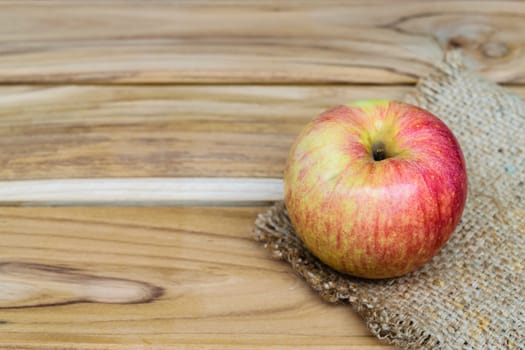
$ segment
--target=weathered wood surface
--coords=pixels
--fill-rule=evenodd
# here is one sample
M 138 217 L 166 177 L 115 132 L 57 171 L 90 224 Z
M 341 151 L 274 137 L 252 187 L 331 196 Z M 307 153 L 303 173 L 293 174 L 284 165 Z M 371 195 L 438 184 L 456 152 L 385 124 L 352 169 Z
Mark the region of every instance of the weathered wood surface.
M 287 265 L 275 260 L 250 237 L 256 215 L 262 208 L 0 208 L 0 348 L 5 349 L 56 349 L 89 348 L 155 349 L 168 348 L 230 349 L 289 348 L 336 349 L 384 349 L 369 333 L 359 318 L 348 306 L 335 306 L 323 302 L 301 281 L 291 274 Z
M 206 186 L 216 184 L 210 198 L 221 199 L 218 204 L 240 204 L 239 196 L 264 197 L 268 189 L 237 194 L 222 177 L 240 177 L 244 183 L 270 180 L 275 196 L 289 146 L 304 124 L 326 108 L 360 98 L 401 98 L 450 48 L 462 48 L 471 65 L 493 80 L 508 84 L 518 95 L 525 96 L 525 11 L 525 1 L 394 1 L 385 0 L 271 1 L 132 1 L 4 0 L 0 6 L 0 194 L 19 197 L 10 204 L 25 205 L 27 198 L 47 198 L 49 205 L 78 203 L 58 200 L 82 195 L 111 197 L 115 205 L 118 198 L 171 197 L 187 204 L 207 198 Z M 324 304 L 281 263 L 275 261 L 250 237 L 254 218 L 262 208 L 15 208 L 1 207 L 0 212 L 0 349 L 265 349 L 269 348 L 354 349 L 384 349 L 349 307 Z M 158 182 L 170 177 L 169 192 L 163 193 Z M 184 178 L 198 178 L 192 193 Z M 118 188 L 127 188 L 140 185 L 138 191 L 118 192 Z M 146 198 L 150 205 L 166 204 Z M 218 178 L 204 184 L 202 177 Z
M 179 86 L 175 87 L 85 86 L 17 86 L 0 87 L 0 180 L 85 178 L 162 177 L 281 177 L 289 147 L 305 123 L 329 107 L 359 98 L 402 98 L 412 87 L 398 86 L 380 87 L 344 86 Z M 525 87 L 514 87 L 514 92 L 525 97 Z
M 282 178 L 111 178 L 99 179 L 65 179 L 43 180 L 0 181 L 0 206 L 150 206 L 233 205 L 253 206 L 263 204 L 268 204 L 284 199 L 284 187 Z
M 89 2 L 61 0 L 43 1 L 37 0 L 0 2 L 0 82 L 63 83 L 79 82 L 118 83 L 239 83 L 269 82 L 278 83 L 304 82 L 395 83 L 413 83 L 439 60 L 447 48 L 462 47 L 486 76 L 501 82 L 525 83 L 525 3 L 520 1 L 344 1 L 340 0 L 271 2 L 263 1 L 137 1 L 115 0 Z
M 114 177 L 281 177 L 288 150 L 295 137 L 304 124 L 327 108 L 358 98 L 401 98 L 408 87 L 268 86 L 178 86 L 172 87 L 132 86 L 17 86 L 0 88 L 0 180 Z

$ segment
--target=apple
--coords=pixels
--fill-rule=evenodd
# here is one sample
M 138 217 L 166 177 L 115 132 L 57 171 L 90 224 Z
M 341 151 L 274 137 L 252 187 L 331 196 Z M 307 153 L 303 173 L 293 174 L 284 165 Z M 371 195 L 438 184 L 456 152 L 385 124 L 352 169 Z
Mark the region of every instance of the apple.
M 439 119 L 426 110 L 400 102 L 385 100 L 362 100 L 328 110 L 309 123 L 300 134 L 290 150 L 284 174 L 285 202 L 291 222 L 299 237 L 310 251 L 323 262 L 338 271 L 358 277 L 375 279 L 397 277 L 417 269 L 430 260 L 449 239 L 458 223 L 464 208 L 467 194 L 467 176 L 464 158 L 458 142 L 449 128 Z

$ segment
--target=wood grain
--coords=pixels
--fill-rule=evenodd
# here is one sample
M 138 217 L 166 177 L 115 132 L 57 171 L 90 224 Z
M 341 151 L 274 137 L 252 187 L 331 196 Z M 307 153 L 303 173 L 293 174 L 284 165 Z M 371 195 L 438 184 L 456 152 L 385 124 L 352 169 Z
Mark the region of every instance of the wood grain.
M 525 3 L 520 1 L 413 1 L 363 0 L 297 1 L 277 2 L 253 1 L 132 1 L 116 0 L 88 2 L 62 0 L 44 1 L 12 1 L 0 3 L 0 83 L 87 83 L 252 83 L 256 82 L 289 83 L 316 83 L 339 82 L 364 83 L 413 83 L 439 61 L 446 49 L 461 47 L 478 67 L 489 77 L 501 82 L 525 83 Z
M 0 179 L 7 180 L 126 177 L 281 177 L 288 149 L 299 130 L 311 119 L 327 108 L 359 98 L 400 98 L 409 88 L 405 87 L 275 86 L 180 86 L 176 87 L 156 86 L 132 87 L 126 86 L 15 86 L 0 88 Z
M 471 64 L 495 82 L 525 84 L 525 1 L 398 1 L 378 0 L 276 1 L 100 0 L 87 2 L 62 0 L 0 0 L 0 188 L 0 202 L 22 205 L 36 199 L 41 204 L 114 204 L 125 195 L 136 199 L 170 197 L 170 201 L 147 203 L 157 205 L 207 197 L 205 177 L 242 177 L 243 184 L 269 183 L 275 196 L 289 147 L 302 126 L 326 108 L 360 98 L 400 98 L 450 49 L 462 47 Z M 18 208 L 0 207 L 0 348 L 5 349 L 287 349 L 387 349 L 371 336 L 351 307 L 325 304 L 282 263 L 275 261 L 250 237 L 255 217 L 264 207 L 156 208 Z M 215 186 L 213 196 L 266 196 L 267 191 L 237 193 L 222 179 L 212 179 L 206 184 Z M 525 97 L 524 86 L 511 89 Z M 87 197 L 107 200 L 86 202 Z
M 106 206 L 162 206 L 185 205 L 248 205 L 267 204 L 284 199 L 283 179 L 258 178 L 119 178 L 108 179 L 70 179 L 48 180 L 0 181 L 0 206 L 69 206 L 73 205 Z
M 295 277 L 286 264 L 273 260 L 265 250 L 250 237 L 255 215 L 264 208 L 80 208 L 0 208 L 0 346 L 4 349 L 93 349 L 112 348 L 135 349 L 153 348 L 246 349 L 268 348 L 363 349 L 387 348 L 370 336 L 363 323 L 349 306 L 335 306 L 324 303 L 301 281 Z
M 187 86 L 171 87 L 85 86 L 18 86 L 0 88 L 0 180 L 154 177 L 281 177 L 288 151 L 297 134 L 308 121 L 327 108 L 359 98 L 401 98 L 411 87 L 395 86 L 388 87 L 304 86 Z M 525 96 L 525 88 L 512 88 L 518 95 Z

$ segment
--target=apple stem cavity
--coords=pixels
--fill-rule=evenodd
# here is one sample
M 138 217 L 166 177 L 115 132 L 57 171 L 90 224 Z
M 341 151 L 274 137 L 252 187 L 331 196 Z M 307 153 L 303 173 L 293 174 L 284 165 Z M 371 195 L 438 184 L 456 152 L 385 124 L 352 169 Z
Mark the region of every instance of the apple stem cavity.
M 385 159 L 386 157 L 387 159 L 386 152 L 386 151 L 384 143 L 380 141 L 376 142 L 372 145 L 372 154 L 374 161 L 380 161 Z

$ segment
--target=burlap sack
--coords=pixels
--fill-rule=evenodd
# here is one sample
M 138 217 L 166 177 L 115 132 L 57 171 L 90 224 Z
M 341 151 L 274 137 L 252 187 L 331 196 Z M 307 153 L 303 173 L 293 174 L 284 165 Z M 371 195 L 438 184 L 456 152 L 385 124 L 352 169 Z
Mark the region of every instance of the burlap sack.
M 469 195 L 462 219 L 452 238 L 432 261 L 413 273 L 397 279 L 370 281 L 341 275 L 320 262 L 308 252 L 295 234 L 282 203 L 277 204 L 256 219 L 255 238 L 263 243 L 276 257 L 288 262 L 294 271 L 327 301 L 348 303 L 362 316 L 371 332 L 380 339 L 403 348 L 424 349 L 525 349 L 525 206 L 525 102 L 505 89 L 485 80 L 465 67 L 458 52 L 451 52 L 429 77 L 421 79 L 413 94 L 407 96 L 406 101 L 421 106 L 443 119 L 459 139 L 466 159 L 469 179 Z

